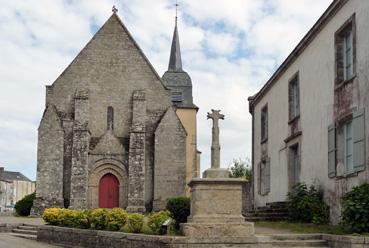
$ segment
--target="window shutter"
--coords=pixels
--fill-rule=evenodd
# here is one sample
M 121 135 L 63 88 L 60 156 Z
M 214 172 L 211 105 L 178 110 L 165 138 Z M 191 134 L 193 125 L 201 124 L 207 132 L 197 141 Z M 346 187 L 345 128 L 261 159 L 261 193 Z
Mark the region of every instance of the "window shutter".
M 270 192 L 271 186 L 271 175 L 270 170 L 271 172 L 270 165 L 270 159 L 267 159 L 265 163 L 265 180 L 264 178 L 265 191 L 264 193 L 266 194 Z
M 334 124 L 328 127 L 328 177 L 331 178 L 335 177 L 336 175 L 336 132 Z
M 365 151 L 365 109 L 361 109 L 354 113 L 353 120 L 353 163 L 354 171 L 356 172 L 361 171 L 365 169 L 365 156 L 366 158 Z

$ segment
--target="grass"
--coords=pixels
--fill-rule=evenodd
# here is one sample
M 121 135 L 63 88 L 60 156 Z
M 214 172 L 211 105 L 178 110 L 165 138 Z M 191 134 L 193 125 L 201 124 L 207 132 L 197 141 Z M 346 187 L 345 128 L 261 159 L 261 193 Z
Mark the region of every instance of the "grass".
M 295 233 L 318 233 L 333 234 L 338 235 L 353 234 L 344 230 L 343 227 L 339 226 L 329 225 L 319 225 L 303 223 L 296 223 L 288 222 L 282 221 L 284 222 L 255 222 L 255 226 L 258 227 L 270 228 L 279 229 L 285 229 Z

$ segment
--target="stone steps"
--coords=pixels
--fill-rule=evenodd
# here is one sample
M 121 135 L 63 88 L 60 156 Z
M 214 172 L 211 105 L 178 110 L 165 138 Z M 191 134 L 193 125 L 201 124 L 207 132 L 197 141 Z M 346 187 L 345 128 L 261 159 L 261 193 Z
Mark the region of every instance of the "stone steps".
M 33 240 L 37 240 L 37 226 L 33 225 L 24 224 L 19 226 L 18 227 L 13 229 L 11 235 L 17 237 Z
M 327 241 L 323 240 L 274 240 L 272 244 L 273 247 L 328 247 L 328 245 Z
M 285 202 L 273 202 L 271 203 L 267 203 L 265 206 L 259 207 L 256 209 L 245 213 L 245 221 L 257 222 L 258 221 L 282 221 L 287 220 L 289 215 L 288 214 L 287 203 Z

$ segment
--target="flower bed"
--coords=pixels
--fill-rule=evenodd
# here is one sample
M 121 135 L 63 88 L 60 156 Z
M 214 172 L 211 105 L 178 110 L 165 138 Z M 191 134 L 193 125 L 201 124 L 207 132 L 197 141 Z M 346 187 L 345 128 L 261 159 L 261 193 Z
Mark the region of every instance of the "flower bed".
M 164 234 L 162 231 L 162 226 L 166 220 L 171 219 L 171 214 L 167 211 L 162 211 L 151 213 L 146 217 L 142 214 L 136 213 L 127 213 L 124 209 L 116 208 L 109 210 L 105 209 L 81 210 L 76 210 L 57 208 L 49 208 L 44 211 L 42 216 L 45 222 L 51 225 L 64 227 L 68 227 L 84 229 L 115 231 L 120 231 L 128 233 L 139 233 L 159 235 Z M 174 226 L 174 220 L 171 223 L 170 230 Z

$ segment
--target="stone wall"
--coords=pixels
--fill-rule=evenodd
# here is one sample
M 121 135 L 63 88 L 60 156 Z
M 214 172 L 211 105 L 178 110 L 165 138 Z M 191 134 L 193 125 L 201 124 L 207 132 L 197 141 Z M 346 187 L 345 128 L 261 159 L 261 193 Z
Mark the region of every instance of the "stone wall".
M 38 226 L 37 241 L 53 244 L 63 245 L 65 247 L 84 247 L 89 248 L 100 247 L 119 248 L 123 247 L 138 248 L 203 248 L 207 247 L 216 248 L 272 248 L 271 243 L 258 243 L 258 239 L 254 238 L 236 239 L 215 239 L 207 240 L 191 239 L 181 236 L 158 236 L 138 234 L 130 234 L 119 232 L 113 232 L 92 230 L 88 230 L 48 226 Z
M 155 133 L 155 157 L 154 180 L 154 196 L 153 209 L 156 210 L 165 208 L 165 205 L 168 198 L 185 195 L 186 171 L 186 132 L 175 112 L 173 108 L 169 108 L 160 123 Z
M 248 183 L 243 184 L 242 189 L 242 214 L 246 214 L 247 211 L 251 211 L 253 208 L 253 203 L 251 187 L 251 182 L 246 182 Z

